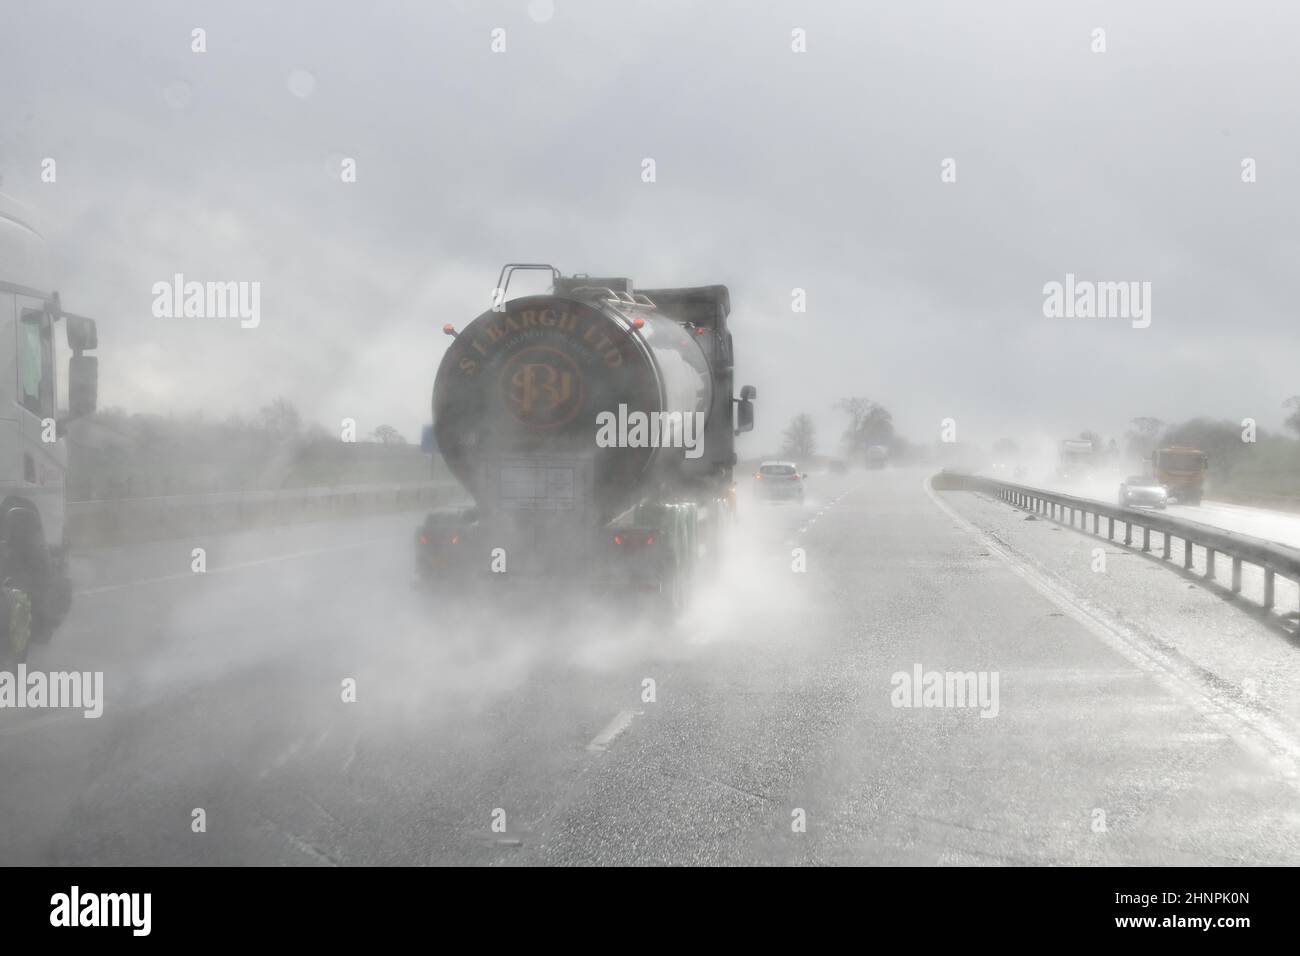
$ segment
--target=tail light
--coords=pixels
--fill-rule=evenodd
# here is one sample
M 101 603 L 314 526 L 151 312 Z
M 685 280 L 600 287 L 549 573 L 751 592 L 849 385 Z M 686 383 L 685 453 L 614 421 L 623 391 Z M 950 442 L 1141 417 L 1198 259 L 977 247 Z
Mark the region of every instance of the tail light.
M 451 539 L 451 545 L 460 545 L 460 537 L 458 533 L 454 533 Z

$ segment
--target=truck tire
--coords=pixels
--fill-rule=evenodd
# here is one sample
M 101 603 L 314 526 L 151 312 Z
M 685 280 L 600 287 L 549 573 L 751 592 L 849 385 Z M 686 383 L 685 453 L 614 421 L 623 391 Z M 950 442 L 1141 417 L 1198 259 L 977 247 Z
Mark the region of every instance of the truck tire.
M 0 539 L 0 660 L 22 663 L 26 660 L 36 626 L 34 615 L 36 576 L 28 559 L 29 551 L 21 540 Z
M 51 614 L 48 605 L 49 580 L 42 580 L 38 571 L 25 562 L 13 568 L 0 585 L 0 616 L 9 652 L 19 663 L 25 660 L 32 644 L 44 644 L 49 642 L 61 618 Z
M 31 645 L 32 622 L 31 602 L 27 592 L 17 587 L 11 587 L 7 580 L 0 588 L 0 663 L 24 663 Z
M 45 545 L 39 519 L 29 508 L 19 506 L 8 509 L 3 518 L 3 537 L 0 541 L 0 628 L 4 628 L 8 652 L 20 655 L 23 660 L 31 643 L 47 644 L 71 603 L 71 585 L 64 575 L 62 561 L 53 561 Z

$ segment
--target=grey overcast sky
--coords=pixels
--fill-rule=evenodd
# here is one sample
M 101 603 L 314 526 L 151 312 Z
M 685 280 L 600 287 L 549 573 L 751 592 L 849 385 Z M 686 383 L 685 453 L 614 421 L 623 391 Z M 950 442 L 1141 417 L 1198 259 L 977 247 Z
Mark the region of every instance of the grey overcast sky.
M 1120 432 L 1133 415 L 1247 417 L 1277 428 L 1285 397 L 1300 391 L 1296 264 L 1300 250 L 1300 4 L 1285 2 L 674 2 L 28 2 L 2 0 L 0 187 L 40 212 L 67 307 L 101 319 L 102 403 L 147 412 L 248 413 L 280 394 L 325 426 L 352 416 L 364 432 L 388 422 L 416 440 L 445 339 L 442 323 L 464 324 L 484 309 L 503 261 L 550 261 L 566 272 L 630 275 L 641 285 L 729 284 L 740 381 L 759 387 L 759 426 L 741 454 L 773 449 L 791 415 L 808 410 L 819 422 L 825 447 L 841 429 L 835 399 L 860 394 L 885 403 L 908 438 L 934 440 L 942 418 L 955 418 L 961 440 Z M 261 327 L 245 330 L 236 319 L 154 318 L 151 286 L 178 273 L 189 279 L 261 282 Z M 1151 326 L 1140 330 L 1123 318 L 1045 318 L 1043 287 L 1070 272 L 1087 281 L 1151 282 Z M 342 158 L 356 159 L 357 182 L 341 182 Z M 41 183 L 43 158 L 56 160 L 57 182 Z M 791 311 L 793 288 L 806 289 L 807 312 Z M 206 53 L 191 52 L 193 28 L 206 30 Z M 944 159 L 956 160 L 956 183 L 940 181 Z M 491 52 L 493 28 L 505 29 L 506 52 Z M 642 159 L 655 159 L 657 181 L 642 182 Z M 806 30 L 806 53 L 791 50 L 794 29 Z M 1256 161 L 1257 182 L 1242 182 L 1245 158 Z M 1105 30 L 1105 53 L 1093 52 L 1095 28 Z

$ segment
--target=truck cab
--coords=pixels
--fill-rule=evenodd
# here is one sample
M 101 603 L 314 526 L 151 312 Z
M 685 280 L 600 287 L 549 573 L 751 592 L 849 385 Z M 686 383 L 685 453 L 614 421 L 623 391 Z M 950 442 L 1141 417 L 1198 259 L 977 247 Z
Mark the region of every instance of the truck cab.
M 43 239 L 30 212 L 10 198 L 0 195 L 0 659 L 24 659 L 30 642 L 47 640 L 71 605 L 71 588 L 66 569 L 65 497 L 67 459 L 66 434 L 70 421 L 95 411 L 97 388 L 97 358 L 84 354 L 98 346 L 95 322 L 64 311 L 51 279 Z
M 1169 495 L 1177 504 L 1199 505 L 1203 499 L 1204 478 L 1208 463 L 1207 455 L 1199 449 L 1181 446 L 1171 446 L 1157 449 L 1152 455 L 1152 472 L 1155 479 L 1166 488 Z
M 1059 443 L 1058 452 L 1057 478 L 1064 481 L 1077 482 L 1091 477 L 1095 460 L 1093 442 L 1086 439 L 1066 439 Z

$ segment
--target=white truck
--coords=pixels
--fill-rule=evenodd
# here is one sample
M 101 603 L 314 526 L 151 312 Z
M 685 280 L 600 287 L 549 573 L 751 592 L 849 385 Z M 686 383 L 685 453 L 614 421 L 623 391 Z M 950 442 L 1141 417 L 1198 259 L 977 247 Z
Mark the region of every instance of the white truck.
M 1059 442 L 1058 451 L 1057 479 L 1074 483 L 1085 480 L 1092 476 L 1095 460 L 1095 451 L 1092 440 L 1086 439 L 1066 439 Z
M 69 421 L 93 413 L 97 403 L 98 358 L 83 354 L 98 347 L 95 321 L 63 311 L 59 294 L 53 287 L 43 240 L 29 211 L 10 198 L 0 194 L 0 660 L 24 660 L 31 642 L 46 642 L 71 606 L 71 586 L 67 571 L 65 517 L 66 434 Z M 69 353 L 66 382 L 62 381 L 62 358 Z M 57 339 L 61 330 L 67 349 Z

